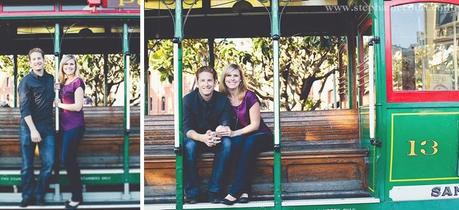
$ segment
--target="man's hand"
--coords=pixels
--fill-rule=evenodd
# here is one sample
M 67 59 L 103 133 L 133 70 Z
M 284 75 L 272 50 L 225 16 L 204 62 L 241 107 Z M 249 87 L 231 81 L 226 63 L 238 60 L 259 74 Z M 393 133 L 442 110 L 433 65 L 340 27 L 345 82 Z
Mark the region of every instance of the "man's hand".
M 227 136 L 231 137 L 232 133 L 232 131 L 229 126 L 224 126 L 220 125 L 216 128 L 216 132 L 217 136 L 221 137 L 226 136 Z
M 204 135 L 203 133 L 201 139 L 208 147 L 212 147 L 219 143 L 220 143 L 220 138 L 216 136 L 216 133 L 209 130 L 207 130 L 207 131 Z
M 39 133 L 36 129 L 34 129 L 30 131 L 31 137 L 31 141 L 35 143 L 37 143 L 41 142 L 42 139 Z

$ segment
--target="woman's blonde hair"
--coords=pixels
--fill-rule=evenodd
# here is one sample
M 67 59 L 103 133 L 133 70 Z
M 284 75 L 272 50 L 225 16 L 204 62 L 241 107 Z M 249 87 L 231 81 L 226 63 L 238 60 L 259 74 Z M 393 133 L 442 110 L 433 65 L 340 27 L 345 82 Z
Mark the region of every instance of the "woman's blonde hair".
M 64 55 L 62 59 L 61 60 L 59 68 L 59 83 L 62 85 L 64 85 L 67 78 L 63 69 L 65 63 L 66 63 L 71 60 L 73 60 L 75 64 L 75 73 L 74 73 L 76 77 L 80 77 L 79 70 L 78 68 L 76 59 L 74 55 Z
M 219 87 L 220 92 L 228 96 L 229 94 L 228 88 L 225 83 L 225 79 L 227 75 L 229 75 L 232 71 L 236 70 L 239 72 L 241 80 L 237 89 L 237 93 L 240 101 L 241 100 L 244 98 L 244 97 L 247 90 L 247 86 L 245 82 L 245 77 L 242 70 L 240 66 L 236 64 L 229 64 L 229 65 L 225 67 L 222 73 L 221 81 Z

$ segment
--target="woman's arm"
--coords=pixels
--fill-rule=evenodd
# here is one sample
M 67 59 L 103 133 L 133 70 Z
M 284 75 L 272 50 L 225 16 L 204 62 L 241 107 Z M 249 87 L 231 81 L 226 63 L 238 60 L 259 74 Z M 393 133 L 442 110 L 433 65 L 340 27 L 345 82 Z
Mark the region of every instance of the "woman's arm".
M 260 107 L 259 102 L 255 102 L 249 110 L 250 124 L 238 130 L 233 131 L 231 135 L 232 136 L 237 136 L 253 132 L 254 131 L 258 130 L 258 129 L 260 125 Z
M 70 104 L 58 103 L 58 107 L 63 109 L 71 111 L 75 111 L 77 112 L 81 110 L 83 106 L 84 93 L 82 87 L 78 87 L 75 91 L 74 98 L 75 103 L 74 104 Z

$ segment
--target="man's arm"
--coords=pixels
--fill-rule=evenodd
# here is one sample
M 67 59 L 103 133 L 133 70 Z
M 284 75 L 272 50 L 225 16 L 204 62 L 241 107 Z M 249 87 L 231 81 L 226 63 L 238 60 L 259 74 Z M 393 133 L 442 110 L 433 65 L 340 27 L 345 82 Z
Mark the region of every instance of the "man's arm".
M 30 131 L 31 137 L 31 141 L 34 142 L 39 142 L 42 140 L 40 135 L 34 124 L 31 114 L 30 103 L 31 105 L 30 99 L 31 101 L 31 94 L 32 94 L 27 86 L 26 81 L 22 80 L 20 84 L 18 92 L 19 92 L 20 104 L 20 109 L 21 117 L 23 117 Z
M 212 135 L 210 130 L 209 130 L 204 134 L 200 134 L 193 129 L 193 124 L 195 124 L 196 119 L 194 119 L 194 118 L 191 111 L 192 110 L 192 106 L 190 103 L 189 98 L 184 98 L 183 103 L 183 130 L 186 136 L 187 137 L 191 139 L 205 143 L 207 146 L 211 147 L 213 143 Z
M 31 115 L 27 115 L 29 116 L 24 117 L 24 119 L 29 128 L 31 135 L 31 141 L 37 143 L 42 141 L 41 137 L 38 131 L 35 126 L 33 121 Z

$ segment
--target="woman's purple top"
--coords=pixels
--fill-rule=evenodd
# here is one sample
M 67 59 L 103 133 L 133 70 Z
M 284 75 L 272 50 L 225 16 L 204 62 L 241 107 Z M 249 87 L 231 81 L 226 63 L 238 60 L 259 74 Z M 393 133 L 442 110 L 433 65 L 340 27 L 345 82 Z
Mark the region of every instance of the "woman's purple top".
M 245 95 L 240 105 L 236 106 L 232 106 L 234 112 L 236 117 L 236 129 L 240 129 L 245 127 L 250 124 L 250 115 L 249 111 L 250 109 L 254 104 L 258 102 L 260 104 L 258 99 L 255 93 L 251 91 L 247 90 Z M 258 130 L 253 133 L 261 132 L 266 133 L 271 133 L 271 131 L 264 122 L 262 118 L 260 116 L 260 124 Z
M 60 116 L 60 124 L 63 131 L 67 131 L 71 129 L 84 126 L 84 116 L 83 109 L 77 112 L 76 111 L 72 111 L 61 109 Z M 60 94 L 59 95 L 62 103 L 67 104 L 75 104 L 75 93 L 76 89 L 80 87 L 85 91 L 85 86 L 84 82 L 81 78 L 77 78 L 70 83 L 62 86 L 60 90 Z

